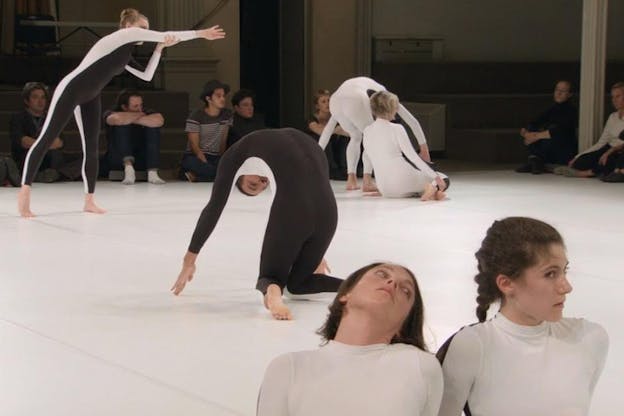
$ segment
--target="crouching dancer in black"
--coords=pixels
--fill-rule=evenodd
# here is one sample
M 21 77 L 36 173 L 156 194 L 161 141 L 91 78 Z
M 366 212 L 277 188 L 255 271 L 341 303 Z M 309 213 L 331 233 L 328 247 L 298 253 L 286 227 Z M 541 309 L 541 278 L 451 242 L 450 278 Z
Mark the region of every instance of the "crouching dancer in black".
M 245 136 L 224 153 L 219 164 L 210 200 L 202 211 L 183 262 L 182 271 L 171 289 L 177 296 L 193 277 L 197 255 L 214 228 L 224 208 L 234 183 L 241 192 L 249 196 L 258 195 L 270 185 L 274 194 L 272 205 L 262 247 L 259 274 L 256 288 L 264 294 L 264 305 L 276 319 L 292 320 L 291 312 L 282 301 L 282 291 L 286 288 L 292 295 L 307 295 L 324 292 L 336 292 L 342 280 L 326 275 L 323 257 L 333 237 L 337 223 L 337 206 L 329 181 L 327 159 L 319 146 L 304 133 L 291 128 L 256 131 Z
M 60 81 L 51 100 L 50 107 L 39 136 L 30 149 L 25 160 L 21 189 L 18 195 L 18 209 L 21 217 L 30 217 L 34 216 L 30 209 L 30 187 L 47 150 L 69 120 L 73 113 L 81 136 L 84 155 L 82 169 L 82 176 L 85 183 L 85 211 L 97 213 L 106 212 L 95 204 L 93 196 L 98 168 L 98 143 L 101 120 L 101 110 L 100 93 L 113 77 L 125 70 L 146 81 L 151 80 L 158 65 L 162 49 L 182 41 L 200 38 L 211 40 L 224 38 L 225 34 L 218 26 L 195 31 L 158 32 L 147 30 L 149 26 L 147 18 L 134 9 L 125 9 L 121 14 L 120 29 L 98 40 L 75 69 Z M 143 42 L 154 42 L 158 43 L 144 72 L 129 66 L 134 45 Z

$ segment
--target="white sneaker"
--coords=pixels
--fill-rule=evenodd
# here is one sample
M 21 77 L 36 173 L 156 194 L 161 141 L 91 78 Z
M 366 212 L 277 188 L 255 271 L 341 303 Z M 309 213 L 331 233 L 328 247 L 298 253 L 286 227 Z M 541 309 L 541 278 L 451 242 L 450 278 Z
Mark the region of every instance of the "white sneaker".
M 159 177 L 158 172 L 155 170 L 149 170 L 148 173 L 148 182 L 152 184 L 154 184 L 161 185 L 167 183 L 163 179 Z
M 122 182 L 122 184 L 126 185 L 130 185 L 134 184 L 136 179 L 135 175 L 135 171 L 132 165 L 126 165 L 124 169 L 124 178 Z

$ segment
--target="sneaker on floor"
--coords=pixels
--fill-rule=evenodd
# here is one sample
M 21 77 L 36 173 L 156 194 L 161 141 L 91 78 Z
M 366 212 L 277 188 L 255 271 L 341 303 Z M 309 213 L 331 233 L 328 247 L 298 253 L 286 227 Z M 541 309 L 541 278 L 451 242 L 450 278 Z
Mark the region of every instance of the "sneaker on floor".
M 567 166 L 559 166 L 555 168 L 554 167 L 553 173 L 558 175 L 562 175 L 568 177 L 578 177 L 578 172 L 577 170 Z
M 154 184 L 161 185 L 166 183 L 158 174 L 156 170 L 151 170 L 149 171 L 148 172 L 148 182 L 152 184 Z
M 35 177 L 35 182 L 48 183 L 52 183 L 57 181 L 60 179 L 60 175 L 58 171 L 54 169 L 49 168 L 44 170 L 37 173 Z
M 620 173 L 612 172 L 612 173 L 601 178 L 602 182 L 615 183 L 619 183 L 624 182 L 624 173 Z
M 184 172 L 184 175 L 189 182 L 191 182 L 191 183 L 196 181 L 196 175 L 189 171 L 185 171 L 187 172 Z

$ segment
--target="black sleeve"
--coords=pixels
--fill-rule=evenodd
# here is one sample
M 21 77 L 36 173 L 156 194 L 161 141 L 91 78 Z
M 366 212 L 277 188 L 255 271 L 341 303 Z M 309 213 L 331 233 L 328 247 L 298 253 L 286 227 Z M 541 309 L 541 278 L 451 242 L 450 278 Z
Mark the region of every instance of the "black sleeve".
M 21 114 L 14 114 L 10 120 L 10 136 L 11 144 L 13 148 L 22 148 L 21 138 L 25 136 L 30 136 L 26 125 L 26 118 Z M 32 137 L 35 139 L 37 137 Z
M 231 150 L 224 153 L 219 163 L 209 202 L 203 210 L 199 218 L 192 237 L 188 250 L 193 253 L 199 253 L 199 252 L 214 229 L 221 215 L 230 194 L 235 174 L 242 164 L 243 160 L 239 152 L 232 152 Z

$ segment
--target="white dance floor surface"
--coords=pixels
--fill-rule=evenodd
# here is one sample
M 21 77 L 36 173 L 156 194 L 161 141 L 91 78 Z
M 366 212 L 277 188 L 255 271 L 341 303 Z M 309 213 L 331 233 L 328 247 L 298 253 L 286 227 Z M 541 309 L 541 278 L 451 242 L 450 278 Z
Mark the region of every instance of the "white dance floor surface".
M 254 288 L 270 200 L 268 193 L 252 199 L 234 191 L 219 224 L 199 256 L 196 277 L 178 298 L 170 293 L 200 211 L 209 199 L 212 184 L 169 183 L 163 186 L 99 182 L 96 195 L 98 203 L 109 210 L 107 215 L 82 214 L 82 187 L 81 183 L 34 184 L 32 207 L 37 217 L 27 221 L 16 216 L 15 188 L 0 188 L 0 415 L 253 415 L 263 372 L 272 358 L 283 352 L 316 348 L 321 340 L 314 332 L 323 323 L 330 298 L 324 301 L 288 301 L 296 320 L 289 322 L 274 321 L 264 309 Z M 593 398 L 591 415 L 620 415 L 624 406 L 621 390 L 624 367 L 624 186 L 583 179 L 491 171 L 454 173 L 448 201 L 423 203 L 415 199 L 396 200 L 364 197 L 358 192 L 345 192 L 343 182 L 333 182 L 339 209 L 338 230 L 326 256 L 335 276 L 345 277 L 356 268 L 379 259 L 405 264 L 417 274 L 426 307 L 426 334 L 432 352 L 458 328 L 474 321 L 476 287 L 472 280 L 477 265 L 473 256 L 492 221 L 509 215 L 533 216 L 555 225 L 567 241 L 572 291 L 566 304 L 565 316 L 586 318 L 604 325 L 610 336 L 610 354 Z

